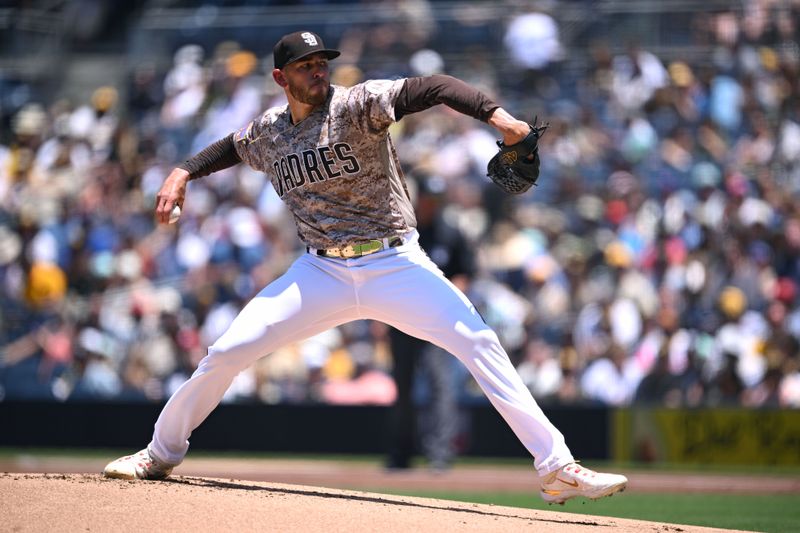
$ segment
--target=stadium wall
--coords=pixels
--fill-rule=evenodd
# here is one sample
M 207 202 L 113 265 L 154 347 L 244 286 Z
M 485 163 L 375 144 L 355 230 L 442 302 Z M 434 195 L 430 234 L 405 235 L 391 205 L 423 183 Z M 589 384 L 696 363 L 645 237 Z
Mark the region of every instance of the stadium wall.
M 704 409 L 629 408 L 617 410 L 612 413 L 611 419 L 613 440 L 612 457 L 618 461 L 665 462 L 680 464 L 773 465 L 800 465 L 800 410 L 718 408 Z
M 192 450 L 358 454 L 383 454 L 387 448 L 387 426 L 389 407 L 363 406 L 229 404 L 222 404 L 191 436 Z M 148 442 L 162 405 L 137 403 L 19 402 L 0 402 L 0 447 L 128 448 L 142 447 Z M 490 457 L 527 457 L 526 452 L 509 428 L 491 406 L 464 406 L 458 444 L 462 455 Z M 544 410 L 564 434 L 576 456 L 587 459 L 607 459 L 610 455 L 609 411 L 604 408 L 555 407 Z
M 553 423 L 563 432 L 575 456 L 587 460 L 605 460 L 704 465 L 800 465 L 800 410 L 698 409 L 571 407 L 546 406 L 544 410 Z M 390 411 L 388 407 L 366 406 L 222 404 L 191 436 L 192 450 L 295 453 L 383 454 L 387 447 L 387 422 Z M 129 448 L 141 447 L 148 442 L 162 405 L 137 403 L 104 403 L 0 402 L 0 447 Z M 485 405 L 463 407 L 458 443 L 462 455 L 485 457 L 527 457 L 526 451 L 493 408 Z

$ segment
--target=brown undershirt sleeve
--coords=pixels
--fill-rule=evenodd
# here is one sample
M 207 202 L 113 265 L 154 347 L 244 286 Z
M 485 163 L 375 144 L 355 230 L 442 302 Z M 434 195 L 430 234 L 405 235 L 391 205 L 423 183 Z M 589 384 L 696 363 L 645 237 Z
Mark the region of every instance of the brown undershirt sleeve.
M 400 92 L 395 103 L 395 120 L 399 120 L 405 115 L 425 110 L 438 104 L 444 104 L 453 109 L 477 119 L 486 122 L 494 110 L 501 106 L 494 102 L 486 95 L 462 81 L 451 76 L 438 74 L 433 76 L 408 78 Z
M 194 179 L 206 176 L 214 172 L 228 168 L 237 164 L 242 161 L 235 149 L 232 133 L 226 137 L 210 145 L 188 160 L 177 166 L 187 171 L 190 175 L 190 179 Z

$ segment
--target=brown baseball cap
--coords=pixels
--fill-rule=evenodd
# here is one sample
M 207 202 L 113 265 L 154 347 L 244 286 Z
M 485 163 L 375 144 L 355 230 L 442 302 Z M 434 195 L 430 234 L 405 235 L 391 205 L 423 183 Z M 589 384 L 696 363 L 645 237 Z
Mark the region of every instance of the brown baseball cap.
M 332 59 L 340 56 L 340 51 L 333 49 L 326 48 L 320 36 L 310 31 L 299 31 L 284 36 L 277 42 L 273 49 L 274 63 L 275 68 L 282 69 L 288 64 L 314 53 L 325 53 L 328 59 Z

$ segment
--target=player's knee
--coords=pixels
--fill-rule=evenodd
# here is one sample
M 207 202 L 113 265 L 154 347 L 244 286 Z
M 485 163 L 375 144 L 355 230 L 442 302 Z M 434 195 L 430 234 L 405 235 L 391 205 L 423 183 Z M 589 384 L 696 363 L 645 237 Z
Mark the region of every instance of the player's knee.
M 487 328 L 475 332 L 473 336 L 473 344 L 480 350 L 492 350 L 501 349 L 499 338 L 493 330 Z
M 212 372 L 238 372 L 239 370 L 234 363 L 236 359 L 227 352 L 212 345 L 208 349 L 207 354 L 200 362 L 198 366 L 198 371 L 205 373 Z
M 493 330 L 485 326 L 478 329 L 468 329 L 464 328 L 460 331 L 461 343 L 461 348 L 470 352 L 480 354 L 490 352 L 503 352 L 498 336 Z

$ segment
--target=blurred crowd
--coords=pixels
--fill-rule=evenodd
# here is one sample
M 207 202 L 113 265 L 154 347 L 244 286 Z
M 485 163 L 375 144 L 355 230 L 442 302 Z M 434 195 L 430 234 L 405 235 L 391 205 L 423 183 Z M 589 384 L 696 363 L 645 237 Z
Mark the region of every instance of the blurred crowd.
M 694 44 L 714 52 L 699 62 L 665 59 L 633 42 L 623 52 L 600 40 L 590 46 L 590 60 L 582 69 L 566 68 L 555 10 L 522 11 L 511 17 L 501 43 L 510 63 L 494 64 L 479 53 L 452 68 L 428 43 L 435 30 L 421 0 L 385 32 L 360 29 L 341 36 L 342 57 L 333 62 L 332 82 L 347 86 L 368 78 L 448 73 L 469 81 L 521 118 L 551 122 L 540 146 L 542 169 L 539 186 L 521 197 L 506 197 L 485 176 L 485 164 L 496 151 L 496 133 L 486 125 L 441 106 L 405 118 L 391 129 L 412 193 L 434 181 L 441 184 L 442 216 L 464 233 L 478 266 L 467 291 L 487 322 L 497 331 L 526 384 L 540 402 L 701 406 L 800 407 L 800 10 L 780 2 L 749 1 L 743 11 L 698 15 L 693 24 Z M 171 67 L 163 72 L 152 65 L 137 65 L 125 87 L 99 86 L 87 101 L 29 101 L 14 112 L 0 150 L 0 399 L 82 399 L 163 401 L 182 383 L 248 299 L 278 275 L 303 251 L 291 219 L 266 178 L 243 164 L 191 183 L 179 224 L 158 227 L 153 220 L 154 196 L 173 166 L 285 99 L 272 80 L 270 50 L 248 50 L 232 41 L 209 47 L 189 43 L 176 50 Z M 390 404 L 395 398 L 387 327 L 362 320 L 271 353 L 237 377 L 223 400 L 291 403 Z M 466 371 L 453 359 L 461 403 L 486 401 Z

